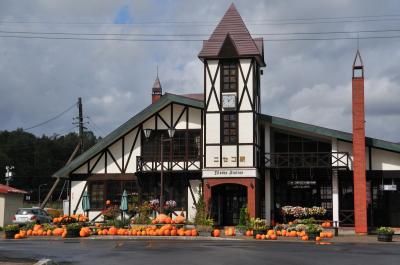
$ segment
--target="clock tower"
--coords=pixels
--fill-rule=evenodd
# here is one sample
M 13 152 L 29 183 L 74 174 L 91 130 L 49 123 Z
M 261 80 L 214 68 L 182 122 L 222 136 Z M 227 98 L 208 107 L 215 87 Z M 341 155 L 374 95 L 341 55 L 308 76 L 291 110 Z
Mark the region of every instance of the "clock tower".
M 260 105 L 260 80 L 261 68 L 265 66 L 262 38 L 252 38 L 235 6 L 232 4 L 223 17 L 208 40 L 204 41 L 199 57 L 204 62 L 204 123 L 203 127 L 204 139 L 204 145 L 203 178 L 205 186 L 204 194 L 207 201 L 211 199 L 211 187 L 227 183 L 235 183 L 247 187 L 247 202 L 250 213 L 253 217 L 256 213 L 255 199 L 256 187 L 259 178 L 260 156 L 259 114 L 261 110 Z

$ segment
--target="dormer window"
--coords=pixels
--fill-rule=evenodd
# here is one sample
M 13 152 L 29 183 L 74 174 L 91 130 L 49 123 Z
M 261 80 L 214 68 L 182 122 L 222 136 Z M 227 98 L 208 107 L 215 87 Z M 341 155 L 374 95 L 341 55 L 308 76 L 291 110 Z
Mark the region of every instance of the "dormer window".
M 234 61 L 227 61 L 222 63 L 221 85 L 222 91 L 223 92 L 235 92 L 237 91 L 238 83 L 238 76 L 237 63 Z

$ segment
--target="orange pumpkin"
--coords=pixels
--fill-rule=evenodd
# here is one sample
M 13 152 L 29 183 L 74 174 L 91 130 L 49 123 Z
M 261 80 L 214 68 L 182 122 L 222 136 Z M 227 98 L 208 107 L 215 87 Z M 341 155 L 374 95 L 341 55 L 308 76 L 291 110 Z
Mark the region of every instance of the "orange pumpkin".
M 220 237 L 220 230 L 218 229 L 214 229 L 213 232 L 213 236 L 216 237 Z
M 261 239 L 261 235 L 259 234 L 257 234 L 256 237 L 256 239 Z
M 171 234 L 171 230 L 166 229 L 166 231 L 165 229 L 163 233 L 164 235 L 165 236 L 170 236 Z
M 180 216 L 176 216 L 174 220 L 175 223 L 177 224 L 181 224 L 185 223 L 186 220 L 184 216 L 178 215 Z
M 320 238 L 324 238 L 325 236 L 325 232 L 320 232 Z
M 67 236 L 67 232 L 65 230 L 62 234 L 62 238 L 65 238 Z
M 270 235 L 270 239 L 273 240 L 277 240 L 277 236 L 274 234 L 272 235 Z
M 306 235 L 305 235 L 301 237 L 301 240 L 304 241 L 308 241 L 309 239 L 310 238 Z
M 261 235 L 261 239 L 264 240 L 266 239 L 266 235 L 262 234 L 264 235 Z
M 198 234 L 197 230 L 196 229 L 192 229 L 191 232 L 191 236 L 197 236 Z
M 171 235 L 172 236 L 176 236 L 177 235 L 177 231 L 178 230 L 175 229 L 171 230 L 170 236 Z
M 51 229 L 47 230 L 47 236 L 51 236 L 52 235 L 52 231 L 50 230 Z
M 333 238 L 333 233 L 331 232 L 325 232 L 325 236 L 328 238 Z
M 157 222 L 160 223 L 165 223 L 165 220 L 170 217 L 166 216 L 168 215 L 163 214 L 159 214 L 156 218 Z
M 31 236 L 33 231 L 31 229 L 27 231 L 27 236 Z
M 281 236 L 282 234 L 280 230 L 277 230 L 276 233 L 277 236 Z
M 318 242 L 321 241 L 321 237 L 316 237 L 316 239 L 314 239 Z
M 21 238 L 20 234 L 15 234 L 14 237 L 14 239 L 20 239 Z
M 85 230 L 81 229 L 79 234 L 81 238 L 82 237 L 86 237 L 86 233 Z
M 108 230 L 108 234 L 113 235 L 117 235 L 117 231 L 118 232 L 117 228 L 113 227 L 112 227 Z
M 249 236 L 247 237 L 251 236 L 251 231 L 247 230 L 249 231 L 246 231 L 246 236 Z

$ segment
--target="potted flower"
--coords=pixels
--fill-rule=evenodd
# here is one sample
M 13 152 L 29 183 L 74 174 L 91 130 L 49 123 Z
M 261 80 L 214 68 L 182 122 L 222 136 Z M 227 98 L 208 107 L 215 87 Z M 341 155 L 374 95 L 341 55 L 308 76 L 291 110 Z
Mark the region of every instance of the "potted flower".
M 196 223 L 195 225 L 196 229 L 198 232 L 200 236 L 210 236 L 212 232 L 213 228 L 213 226 L 214 222 L 212 218 L 207 218 L 200 223 Z
M 20 228 L 19 225 L 15 224 L 11 224 L 13 225 L 8 225 L 4 227 L 5 234 L 5 238 L 8 239 L 14 239 L 15 235 L 19 233 Z
M 266 234 L 268 227 L 266 223 L 265 219 L 255 218 L 257 219 L 251 218 L 250 220 L 250 224 L 249 229 L 250 227 L 252 231 L 253 229 L 253 237 L 256 238 L 257 234 L 263 235 L 261 234 Z
M 79 234 L 82 227 L 83 226 L 78 223 L 73 223 L 66 225 L 67 235 L 67 237 L 77 237 L 81 236 Z
M 250 219 L 249 215 L 248 210 L 246 207 L 242 207 L 240 210 L 239 223 L 236 227 L 237 234 L 240 235 L 244 235 L 247 229 Z
M 388 227 L 381 227 L 377 229 L 378 241 L 385 242 L 392 242 L 394 231 L 392 228 Z
M 316 224 L 308 224 L 305 229 L 305 231 L 307 234 L 309 238 L 309 240 L 314 240 L 319 236 L 322 231 L 322 227 L 320 225 Z

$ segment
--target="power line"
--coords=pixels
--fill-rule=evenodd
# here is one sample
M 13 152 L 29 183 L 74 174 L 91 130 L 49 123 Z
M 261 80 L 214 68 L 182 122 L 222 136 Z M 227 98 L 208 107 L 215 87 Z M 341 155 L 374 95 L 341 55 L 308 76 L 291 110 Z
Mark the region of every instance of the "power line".
M 205 36 L 209 36 L 209 34 L 163 34 L 141 33 L 90 33 L 68 32 L 60 32 L 26 31 L 12 31 L 0 30 L 0 33 L 11 34 L 21 34 L 44 35 L 63 35 L 86 36 L 126 36 L 159 37 L 188 37 Z M 272 36 L 295 35 L 313 35 L 336 34 L 375 33 L 396 32 L 400 32 L 400 29 L 380 29 L 376 30 L 364 30 L 342 31 L 330 31 L 308 32 L 300 32 L 266 33 L 255 33 L 250 35 L 257 36 Z M 225 36 L 225 34 L 220 34 L 218 35 Z M 240 35 L 239 33 L 234 35 Z
M 347 23 L 370 22 L 391 21 L 395 21 L 399 20 L 400 14 L 384 14 L 382 15 L 375 15 L 353 16 L 329 17 L 299 18 L 273 19 L 250 20 L 245 19 L 248 25 L 258 25 L 259 23 L 252 24 L 251 22 L 261 22 L 262 25 L 272 25 L 295 24 L 308 24 L 331 23 Z M 64 25 L 102 25 L 125 26 L 134 26 L 157 25 L 188 25 L 211 26 L 215 25 L 220 21 L 214 20 L 194 21 L 174 20 L 136 21 L 132 23 L 119 24 L 112 22 L 101 22 L 83 21 L 79 22 L 73 21 L 48 21 L 44 20 L 40 21 L 24 20 L 1 20 L 0 24 L 41 24 Z M 264 23 L 266 22 L 279 22 L 277 23 Z
M 118 38 L 92 38 L 70 37 L 57 37 L 35 36 L 8 35 L 0 35 L 0 38 L 6 38 L 29 39 L 33 39 L 56 40 L 68 40 L 91 41 L 115 41 L 136 42 L 203 42 L 203 39 L 140 39 Z M 400 35 L 392 35 L 390 36 L 374 36 L 358 37 L 340 37 L 318 38 L 288 38 L 272 39 L 264 40 L 264 42 L 291 41 L 313 41 L 336 40 L 343 40 L 366 39 L 391 39 L 400 38 Z M 32 129 L 28 128 L 26 129 Z
M 29 130 L 39 127 L 52 121 L 60 117 L 69 111 L 74 107 L 76 106 L 76 103 L 74 103 L 74 104 L 62 112 L 51 118 L 43 122 L 37 124 L 33 126 L 26 128 L 21 129 L 25 131 Z

